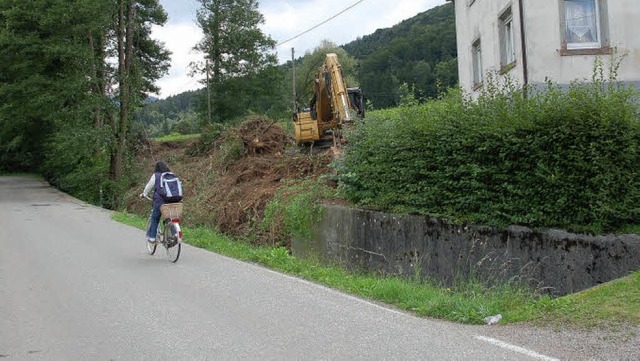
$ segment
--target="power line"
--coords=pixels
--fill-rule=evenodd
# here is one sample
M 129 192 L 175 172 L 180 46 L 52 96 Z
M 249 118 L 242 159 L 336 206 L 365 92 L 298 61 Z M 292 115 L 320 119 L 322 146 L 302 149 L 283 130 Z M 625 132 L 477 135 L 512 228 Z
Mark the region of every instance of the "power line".
M 303 32 L 291 38 L 281 42 L 276 46 L 279 46 L 285 44 L 304 35 L 309 32 L 321 26 L 330 21 L 364 1 L 365 0 L 360 0 L 345 9 L 334 15 L 322 22 Z

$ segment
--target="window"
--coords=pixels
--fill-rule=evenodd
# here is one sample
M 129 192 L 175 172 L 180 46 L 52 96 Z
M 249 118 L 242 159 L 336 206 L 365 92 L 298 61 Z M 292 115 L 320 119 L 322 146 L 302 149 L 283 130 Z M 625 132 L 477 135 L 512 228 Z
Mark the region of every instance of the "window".
M 594 0 L 565 0 L 564 4 L 565 18 L 565 28 L 567 48 L 589 48 L 600 47 L 601 43 L 598 3 Z
M 610 52 L 607 44 L 606 19 L 606 2 L 599 0 L 561 0 L 561 13 L 563 40 L 562 48 L 564 55 L 579 54 L 598 54 Z
M 482 55 L 480 38 L 473 43 L 472 48 L 473 75 L 473 80 L 475 88 L 479 87 L 483 81 Z
M 501 65 L 502 70 L 505 71 L 508 69 L 504 69 L 513 64 L 515 61 L 514 32 L 513 27 L 513 18 L 511 8 L 509 8 L 499 17 L 500 35 Z

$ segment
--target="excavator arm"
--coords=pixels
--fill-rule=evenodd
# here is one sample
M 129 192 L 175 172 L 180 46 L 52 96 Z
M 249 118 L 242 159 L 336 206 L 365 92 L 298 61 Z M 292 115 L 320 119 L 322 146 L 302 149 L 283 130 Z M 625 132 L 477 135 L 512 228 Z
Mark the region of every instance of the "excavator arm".
M 343 125 L 354 121 L 354 113 L 364 117 L 364 110 L 362 106 L 362 94 L 359 88 L 347 88 L 342 72 L 342 68 L 336 54 L 331 53 L 326 55 L 324 64 L 317 72 L 314 83 L 314 95 L 310 105 L 310 111 L 297 113 L 294 117 L 295 134 L 297 143 L 313 142 L 321 140 L 329 140 L 333 138 L 333 132 L 339 131 Z

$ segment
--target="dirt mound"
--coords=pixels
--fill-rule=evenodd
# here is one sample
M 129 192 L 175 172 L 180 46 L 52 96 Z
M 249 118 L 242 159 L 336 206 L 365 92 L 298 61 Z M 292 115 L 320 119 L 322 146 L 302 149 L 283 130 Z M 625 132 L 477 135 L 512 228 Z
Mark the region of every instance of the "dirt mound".
M 255 117 L 244 122 L 237 128 L 233 129 L 233 133 L 242 140 L 246 154 L 251 155 L 280 153 L 284 151 L 286 146 L 292 144 L 292 140 L 284 131 L 281 127 L 275 125 L 276 121 L 261 117 Z
M 207 203 L 215 217 L 215 224 L 222 232 L 237 235 L 254 237 L 259 243 L 267 243 L 271 242 L 258 226 L 263 218 L 265 209 L 285 180 L 300 180 L 311 177 L 317 177 L 330 171 L 328 165 L 331 160 L 329 152 L 313 156 L 303 154 L 291 147 L 294 141 L 275 121 L 260 117 L 255 117 L 244 122 L 237 127 L 232 129 L 224 136 L 228 139 L 239 139 L 243 143 L 244 155 L 232 163 L 223 165 L 218 169 L 219 175 L 215 182 L 215 186 L 209 189 Z M 217 154 L 213 153 L 210 157 L 215 158 Z
M 259 227 L 267 205 L 287 180 L 295 181 L 311 178 L 316 178 L 331 171 L 328 166 L 332 159 L 331 151 L 312 155 L 307 152 L 302 152 L 293 146 L 293 140 L 276 121 L 261 117 L 253 117 L 239 125 L 224 132 L 209 145 L 184 143 L 180 145 L 151 142 L 149 148 L 142 151 L 137 155 L 141 166 L 140 177 L 146 183 L 156 160 L 162 159 L 167 161 L 172 170 L 182 178 L 185 191 L 185 225 L 194 224 L 201 224 L 215 227 L 224 233 L 236 236 L 247 237 L 260 244 L 272 244 L 277 241 L 278 235 L 268 234 Z M 148 212 L 146 203 L 143 207 L 133 201 L 129 205 L 132 210 Z M 196 148 L 206 149 L 205 153 L 199 156 L 193 156 L 191 151 Z M 145 183 L 136 186 L 132 194 L 138 194 Z
M 282 156 L 253 155 L 241 159 L 228 169 L 216 182 L 217 191 L 213 191 L 208 201 L 215 213 L 216 224 L 222 232 L 240 235 L 248 235 L 255 232 L 255 225 L 263 219 L 265 209 L 269 201 L 273 199 L 279 188 L 283 186 L 285 179 L 300 180 L 311 177 L 318 177 L 329 172 L 328 164 L 331 158 L 327 156 L 316 156 L 312 157 L 300 155 L 286 157 Z M 261 232 L 257 232 L 256 237 L 261 238 Z M 262 239 L 261 244 L 270 240 Z

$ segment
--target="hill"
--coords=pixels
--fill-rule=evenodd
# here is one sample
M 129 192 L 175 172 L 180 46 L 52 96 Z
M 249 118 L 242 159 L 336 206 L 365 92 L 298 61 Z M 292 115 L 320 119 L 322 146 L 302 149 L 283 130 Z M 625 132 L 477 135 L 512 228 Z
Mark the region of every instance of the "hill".
M 136 112 L 134 124 L 144 126 L 145 130 L 152 136 L 166 135 L 173 131 L 183 134 L 189 134 L 195 132 L 199 129 L 198 122 L 196 115 L 201 100 L 202 90 L 188 91 L 164 99 L 150 98 L 144 106 Z
M 342 46 L 346 51 L 361 61 L 357 76 L 359 82 L 367 97 L 376 108 L 386 108 L 398 105 L 403 95 L 402 84 L 406 84 L 413 96 L 419 99 L 436 97 L 443 89 L 454 86 L 458 83 L 456 39 L 454 5 L 449 3 L 421 13 L 390 28 L 377 30 L 373 34 L 365 36 Z
M 397 41 L 410 41 L 417 45 L 421 42 L 417 39 L 411 39 L 407 36 L 413 31 L 418 31 L 435 27 L 439 25 L 445 24 L 449 26 L 454 25 L 453 29 L 455 34 L 455 20 L 454 7 L 450 4 L 445 4 L 426 11 L 411 18 L 407 19 L 392 27 L 377 30 L 373 33 L 357 39 L 342 46 L 345 50 L 358 59 L 363 60 L 370 56 L 383 51 Z M 453 54 L 455 57 L 455 48 Z
M 435 97 L 444 89 L 456 85 L 458 81 L 454 7 L 449 3 L 421 13 L 392 27 L 378 30 L 342 46 L 346 51 L 360 62 L 357 72 L 354 76 L 368 99 L 375 108 L 386 108 L 398 105 L 402 97 L 410 94 L 419 99 Z M 187 92 L 148 104 L 137 113 L 137 118 L 150 130 L 151 135 L 163 135 L 173 130 L 174 126 L 181 120 L 183 114 L 191 112 L 201 112 L 200 119 L 204 119 L 204 107 L 200 108 L 202 90 Z M 288 96 L 283 96 L 276 101 L 287 102 L 280 105 L 281 109 L 290 109 Z M 282 77 L 282 89 L 290 89 L 290 80 Z M 282 73 L 289 72 L 290 64 L 280 65 Z

